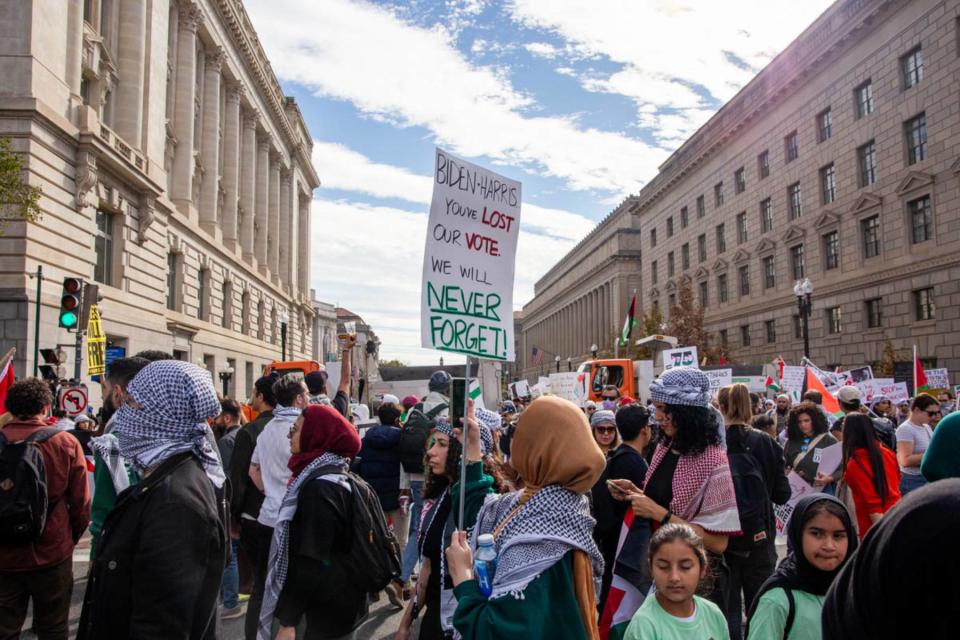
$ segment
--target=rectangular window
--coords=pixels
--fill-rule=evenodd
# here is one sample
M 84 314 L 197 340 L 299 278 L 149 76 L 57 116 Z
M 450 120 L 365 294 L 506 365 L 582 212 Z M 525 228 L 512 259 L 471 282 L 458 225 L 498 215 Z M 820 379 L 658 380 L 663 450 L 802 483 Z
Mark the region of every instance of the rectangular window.
M 791 247 L 790 251 L 791 257 L 791 264 L 794 280 L 802 280 L 805 276 L 805 264 L 804 245 L 802 244 Z
M 745 211 L 737 215 L 736 220 L 737 228 L 738 244 L 742 244 L 748 241 L 748 237 L 746 213 Z
M 874 184 L 876 182 L 877 164 L 875 144 L 873 139 L 857 149 L 860 184 L 861 188 Z
M 802 215 L 802 203 L 800 182 L 796 182 L 788 187 L 788 207 L 790 220 L 794 220 Z
M 765 322 L 766 340 L 768 344 L 775 343 L 776 341 L 776 333 L 775 320 L 768 320 Z
M 681 208 L 680 214 L 681 228 L 684 229 L 688 227 L 689 221 L 688 208 L 685 206 Z
M 727 274 L 720 274 L 717 279 L 718 298 L 720 303 L 726 303 L 728 300 Z
M 739 277 L 739 288 L 741 296 L 749 296 L 750 288 L 749 267 L 746 265 L 739 267 L 738 271 Z
M 908 164 L 911 165 L 924 160 L 927 153 L 927 129 L 926 125 L 925 114 L 921 113 L 904 124 L 904 131 L 906 140 Z
M 833 231 L 823 235 L 825 266 L 825 270 L 831 270 L 839 267 L 839 251 L 840 251 L 838 235 L 838 231 Z
M 723 182 L 721 181 L 714 186 L 715 202 L 715 207 L 721 207 L 724 203 L 724 197 Z
M 770 175 L 770 170 L 769 151 L 765 150 L 758 155 L 758 169 L 759 179 L 764 179 Z
M 675 274 L 675 263 L 674 252 L 668 252 L 668 277 L 673 277 Z
M 705 217 L 705 196 L 699 195 L 696 201 L 697 215 L 698 219 Z
M 655 259 L 651 264 L 651 284 L 657 284 L 658 280 L 658 264 Z
M 689 243 L 684 243 L 681 248 L 682 269 L 686 270 L 690 268 L 690 248 Z
M 838 334 L 842 332 L 841 311 L 840 307 L 831 307 L 826 309 L 827 330 L 828 334 Z
M 774 256 L 768 256 L 763 258 L 762 263 L 763 261 L 764 284 L 766 289 L 774 288 L 776 284 L 775 280 L 776 276 L 775 267 L 775 260 Z
M 874 109 L 872 90 L 872 82 L 869 80 L 855 88 L 854 92 L 857 120 L 872 113 Z
M 803 337 L 802 325 L 800 316 L 796 314 L 792 316 L 793 320 L 794 336 L 795 339 L 802 339 Z
M 725 238 L 725 225 L 722 223 L 716 226 L 716 245 L 718 254 L 724 253 L 726 249 Z
M 719 332 L 720 344 L 725 347 L 728 345 L 728 329 L 721 329 Z
M 739 194 L 744 192 L 746 188 L 745 177 L 745 171 L 743 167 L 737 169 L 734 175 L 735 179 L 735 193 Z
M 667 238 L 673 237 L 674 233 L 674 228 L 673 217 L 671 216 L 667 218 L 666 230 L 667 228 Z
M 198 272 L 198 285 L 197 289 L 198 303 L 198 312 L 197 317 L 201 320 L 207 320 L 208 316 L 209 280 L 209 270 L 202 268 Z
M 930 200 L 930 196 L 925 196 L 908 202 L 908 208 L 910 215 L 912 234 L 912 241 L 914 245 L 931 239 L 933 234 L 932 223 L 932 213 Z
M 221 294 L 223 303 L 221 325 L 223 328 L 232 329 L 233 301 L 233 293 L 232 286 L 229 281 L 225 281 L 222 285 Z
M 882 315 L 881 298 L 873 298 L 865 301 L 865 306 L 867 325 L 868 328 L 879 328 L 882 324 Z
M 935 319 L 936 308 L 933 296 L 933 288 L 924 288 L 913 292 L 915 312 L 915 317 L 917 321 L 931 320 Z
M 796 130 L 785 136 L 784 142 L 785 146 L 785 153 L 786 163 L 796 160 L 799 156 L 798 138 Z
M 750 330 L 749 325 L 741 325 L 740 329 L 741 339 L 742 346 L 747 347 L 751 345 L 751 341 Z
M 699 283 L 700 301 L 701 306 L 705 307 L 709 304 L 708 295 L 708 283 L 704 281 Z
M 651 248 L 656 247 L 657 243 L 657 232 L 656 228 L 650 228 L 650 244 Z
M 879 215 L 875 215 L 862 221 L 861 225 L 864 249 L 864 258 L 870 258 L 875 257 L 880 255 L 880 224 Z
M 114 224 L 113 217 L 110 213 L 97 209 L 96 216 L 96 229 L 95 244 L 96 262 L 94 268 L 94 280 L 107 285 L 112 285 L 113 229 Z
M 671 314 L 676 304 L 676 295 L 671 293 L 668 297 L 668 303 Z
M 700 234 L 698 237 L 698 259 L 699 263 L 704 263 L 707 259 L 707 243 L 706 234 Z
M 836 186 L 835 165 L 831 163 L 820 169 L 821 199 L 823 205 L 827 205 L 836 201 Z
M 832 133 L 832 118 L 831 109 L 828 108 L 817 115 L 817 120 L 818 142 L 822 143 L 831 137 Z
M 167 294 L 166 305 L 168 309 L 177 311 L 176 305 L 178 283 L 177 272 L 177 255 L 174 253 L 168 253 L 167 258 Z
M 923 79 L 923 57 L 921 48 L 918 46 L 901 58 L 901 65 L 903 81 L 903 89 L 906 90 L 918 84 Z
M 763 234 L 773 230 L 773 221 L 772 202 L 771 198 L 766 198 L 760 203 L 761 223 L 761 228 Z

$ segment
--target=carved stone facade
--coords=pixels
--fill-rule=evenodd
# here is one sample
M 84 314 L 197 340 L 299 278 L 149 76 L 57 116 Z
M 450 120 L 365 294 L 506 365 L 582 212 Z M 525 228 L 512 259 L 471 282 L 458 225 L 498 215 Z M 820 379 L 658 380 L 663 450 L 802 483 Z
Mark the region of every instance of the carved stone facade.
M 110 343 L 131 353 L 154 347 L 206 366 L 213 375 L 231 366 L 230 394 L 244 400 L 264 363 L 280 358 L 280 322 L 286 316 L 289 357 L 312 358 L 314 309 L 309 286 L 310 201 L 319 181 L 310 161 L 312 139 L 292 98 L 284 96 L 240 0 L 156 0 L 152 3 L 103 0 L 55 0 L 36 3 L 12 3 L 4 17 L 13 36 L 0 45 L 6 87 L 0 100 L 0 135 L 11 136 L 15 150 L 24 154 L 29 182 L 42 188 L 43 219 L 35 224 L 12 223 L 0 239 L 0 347 L 17 346 L 16 373 L 33 372 L 36 282 L 26 275 L 44 266 L 39 345 L 42 349 L 74 341 L 57 324 L 61 278 L 71 275 L 99 285 L 104 326 Z M 254 252 L 255 239 L 273 252 Z
M 706 308 L 706 325 L 719 341 L 724 338 L 734 361 L 761 364 L 782 356 L 795 362 L 803 353 L 794 283 L 798 277 L 808 277 L 814 286 L 810 331 L 812 360 L 822 365 L 856 365 L 879 360 L 887 338 L 903 356 L 916 343 L 921 356 L 956 372 L 960 369 L 960 257 L 960 11 L 957 1 L 842 0 L 835 3 L 659 167 L 658 175 L 616 210 L 536 284 L 536 296 L 523 310 L 520 374 L 530 377 L 538 372 L 529 363 L 533 345 L 546 351 L 544 370 L 554 356 L 583 358 L 586 344 L 610 345 L 609 331 L 622 325 L 633 286 L 639 289 L 640 314 L 656 303 L 666 316 L 682 279 Z M 600 294 L 601 309 L 587 301 L 585 317 L 579 309 L 580 300 L 607 277 L 621 283 L 608 298 Z M 608 250 L 624 232 L 635 240 L 627 253 Z M 790 159 L 794 139 L 799 153 Z

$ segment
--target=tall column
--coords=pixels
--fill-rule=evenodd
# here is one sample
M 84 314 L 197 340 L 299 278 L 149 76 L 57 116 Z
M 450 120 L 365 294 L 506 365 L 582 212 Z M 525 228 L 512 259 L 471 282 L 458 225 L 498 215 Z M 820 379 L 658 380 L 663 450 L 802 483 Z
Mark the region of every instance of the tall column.
M 199 218 L 202 228 L 213 236 L 217 225 L 218 204 L 220 183 L 219 168 L 220 98 L 221 68 L 224 57 L 223 49 L 215 46 L 207 55 L 205 59 L 203 88 L 204 92 L 202 119 L 201 160 L 204 170 L 199 207 Z
M 310 259 L 309 246 L 311 234 L 311 222 L 310 213 L 311 199 L 309 194 L 297 189 L 299 217 L 297 238 L 299 251 L 297 266 L 297 273 L 300 292 L 305 295 L 309 295 L 310 269 Z
M 276 152 L 270 154 L 269 192 L 268 209 L 268 265 L 275 283 L 279 275 L 280 207 L 280 178 L 282 157 Z
M 292 251 L 292 241 L 294 237 L 293 218 L 291 210 L 291 194 L 290 189 L 291 179 L 289 170 L 283 170 L 280 176 L 279 211 L 280 215 L 279 227 L 282 231 L 282 237 L 278 235 L 279 255 L 279 277 L 284 288 L 289 292 L 292 288 L 290 255 Z
M 242 134 L 242 160 L 240 166 L 240 194 L 241 224 L 239 233 L 243 256 L 248 263 L 252 263 L 255 256 L 255 238 L 257 166 L 257 147 L 256 140 L 257 116 L 256 111 L 247 113 L 244 119 Z
M 173 171 L 173 201 L 188 202 L 192 199 L 194 160 L 194 127 L 196 64 L 196 52 L 197 30 L 203 19 L 201 10 L 195 2 L 185 1 L 180 4 L 179 13 L 176 88 L 174 119 L 174 132 L 177 142 Z
M 225 196 L 221 223 L 222 235 L 224 243 L 230 251 L 235 251 L 237 246 L 238 232 L 238 223 L 242 226 L 243 222 L 238 222 L 238 183 L 240 171 L 240 104 L 243 93 L 242 85 L 238 83 L 228 87 L 226 94 L 226 107 L 224 117 L 224 155 L 222 184 Z
M 265 273 L 267 266 L 268 204 L 269 176 L 269 163 L 270 147 L 269 134 L 264 134 L 266 136 L 258 138 L 256 175 L 255 232 L 255 256 L 261 273 Z
M 130 145 L 138 149 L 142 148 L 141 140 L 144 108 L 143 104 L 146 31 L 146 11 L 144 2 L 121 2 L 118 7 L 119 15 L 117 64 L 120 79 L 115 102 L 114 127 L 117 133 Z
M 79 96 L 81 90 L 84 22 L 83 13 L 83 0 L 69 0 L 67 9 L 66 42 L 67 63 L 66 68 L 65 79 L 73 96 Z

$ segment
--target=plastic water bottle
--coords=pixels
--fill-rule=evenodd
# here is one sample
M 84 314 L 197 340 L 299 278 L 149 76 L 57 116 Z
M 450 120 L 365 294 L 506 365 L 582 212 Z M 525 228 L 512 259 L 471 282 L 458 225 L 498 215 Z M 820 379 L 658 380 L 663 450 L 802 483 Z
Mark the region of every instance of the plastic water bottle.
M 478 547 L 474 563 L 474 572 L 480 590 L 484 597 L 488 597 L 492 594 L 494 580 L 497 564 L 497 553 L 493 536 L 489 534 L 483 534 L 478 537 Z

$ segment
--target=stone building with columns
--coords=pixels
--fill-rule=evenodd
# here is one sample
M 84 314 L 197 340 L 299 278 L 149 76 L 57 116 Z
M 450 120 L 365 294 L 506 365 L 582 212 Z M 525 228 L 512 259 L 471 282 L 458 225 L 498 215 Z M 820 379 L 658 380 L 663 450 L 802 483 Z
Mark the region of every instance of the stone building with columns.
M 638 194 L 627 199 L 537 283 L 535 298 L 524 307 L 520 357 L 522 375 L 535 376 L 530 360 L 533 345 L 545 350 L 547 362 L 553 355 L 583 357 L 586 344 L 610 345 L 610 331 L 622 326 L 632 288 L 639 288 L 640 315 L 656 304 L 667 317 L 681 285 L 687 284 L 705 309 L 705 326 L 737 362 L 763 364 L 782 356 L 795 363 L 803 354 L 803 319 L 792 287 L 804 277 L 813 283 L 812 308 L 808 321 L 812 360 L 823 367 L 863 365 L 880 361 L 886 341 L 907 361 L 915 343 L 926 365 L 960 371 L 960 54 L 960 4 L 955 0 L 837 0 L 660 166 L 659 171 Z
M 49 0 L 31 2 L 0 0 L 5 35 L 0 41 L 0 63 L 5 81 L 0 93 L 0 132 L 24 158 L 28 182 L 42 188 L 42 219 L 36 223 L 10 222 L 0 242 L 0 348 L 17 347 L 16 374 L 32 374 L 36 309 L 40 306 L 39 348 L 73 344 L 73 338 L 56 323 L 62 277 L 77 276 L 99 286 L 103 324 L 110 344 L 130 354 L 151 347 L 206 366 L 214 376 L 232 370 L 229 393 L 244 400 L 264 364 L 281 357 L 282 324 L 286 326 L 288 358 L 312 358 L 314 314 L 309 283 L 312 191 L 320 185 L 310 159 L 312 140 L 295 100 L 284 95 L 240 0 Z M 38 306 L 34 273 L 42 265 L 44 282 Z M 73 349 L 65 346 L 72 372 Z

